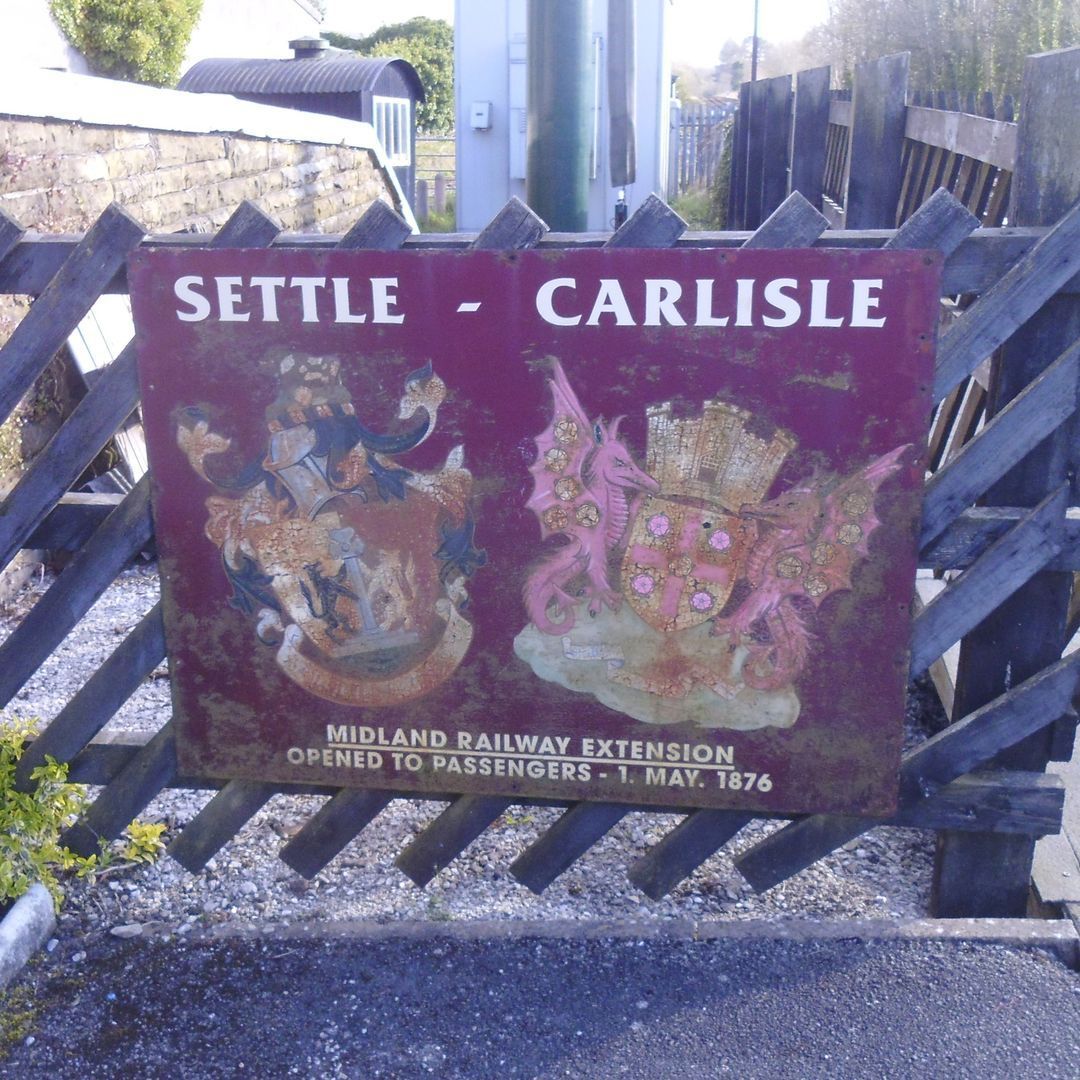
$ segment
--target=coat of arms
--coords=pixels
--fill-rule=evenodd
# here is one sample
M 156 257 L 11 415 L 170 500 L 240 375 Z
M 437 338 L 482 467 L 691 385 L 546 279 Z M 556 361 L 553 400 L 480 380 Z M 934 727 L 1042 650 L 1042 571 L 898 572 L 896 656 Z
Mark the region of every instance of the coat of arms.
M 440 684 L 458 667 L 472 639 L 473 627 L 466 614 L 465 581 L 486 558 L 473 544 L 474 525 L 468 508 L 473 478 L 463 464 L 463 447 L 454 447 L 441 468 L 426 472 L 407 468 L 398 460 L 430 436 L 447 388 L 429 366 L 407 377 L 397 416 L 409 425 L 400 433 L 380 433 L 364 425 L 342 380 L 340 359 L 279 349 L 270 359 L 277 369 L 279 394 L 266 411 L 267 449 L 265 457 L 230 477 L 217 468 L 231 441 L 211 431 L 204 411 L 194 407 L 181 410 L 176 438 L 191 465 L 201 477 L 224 493 L 208 497 L 206 536 L 221 549 L 224 569 L 233 590 L 230 604 L 251 616 L 258 639 L 276 649 L 276 662 L 289 678 L 320 698 L 356 707 L 395 705 L 420 697 Z
M 675 418 L 670 401 L 647 409 L 648 440 L 643 468 L 619 434 L 620 420 L 589 419 L 557 361 L 552 361 L 552 423 L 538 438 L 531 508 L 538 516 L 543 539 L 562 537 L 563 543 L 542 556 L 525 583 L 524 600 L 531 622 L 515 639 L 515 651 L 542 677 L 595 696 L 614 709 L 651 724 L 690 721 L 702 727 L 744 729 L 795 724 L 800 710 L 797 682 L 807 663 L 821 604 L 829 594 L 852 588 L 852 573 L 871 553 L 867 542 L 880 523 L 873 508 L 879 485 L 897 470 L 907 445 L 898 447 L 851 476 L 815 475 L 766 500 L 796 440 L 782 428 L 762 434 L 746 410 L 722 400 L 703 401 L 698 417 Z

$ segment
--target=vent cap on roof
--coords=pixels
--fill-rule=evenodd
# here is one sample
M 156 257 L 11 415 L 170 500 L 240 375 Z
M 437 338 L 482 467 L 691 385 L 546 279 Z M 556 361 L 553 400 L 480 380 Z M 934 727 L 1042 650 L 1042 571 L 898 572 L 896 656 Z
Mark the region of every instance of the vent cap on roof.
M 329 40 L 313 35 L 290 40 L 289 47 L 294 53 L 294 59 L 298 60 L 307 59 L 323 59 L 329 46 Z

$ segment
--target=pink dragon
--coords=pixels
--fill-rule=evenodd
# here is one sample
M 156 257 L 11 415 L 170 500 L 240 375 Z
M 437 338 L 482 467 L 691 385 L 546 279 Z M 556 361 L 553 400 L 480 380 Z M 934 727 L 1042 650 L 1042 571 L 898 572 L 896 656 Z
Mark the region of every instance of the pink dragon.
M 790 683 L 800 673 L 806 661 L 811 635 L 797 603 L 809 601 L 816 609 L 829 593 L 852 588 L 851 575 L 856 563 L 869 556 L 868 539 L 880 523 L 874 511 L 874 500 L 881 483 L 900 468 L 900 459 L 910 444 L 895 448 L 848 478 L 810 478 L 767 502 L 742 507 L 739 515 L 762 523 L 761 538 L 749 555 L 744 576 L 753 590 L 730 616 L 713 620 L 713 635 L 729 634 L 731 643 L 745 643 L 750 652 L 741 675 L 747 685 L 760 689 L 774 689 Z
M 553 535 L 565 536 L 568 541 L 544 557 L 525 582 L 524 599 L 530 618 L 541 631 L 555 635 L 565 634 L 575 625 L 575 605 L 587 599 L 590 615 L 598 615 L 604 606 L 616 611 L 622 596 L 610 586 L 610 566 L 625 537 L 630 522 L 645 492 L 657 493 L 660 485 L 636 465 L 624 442 L 617 437 L 622 416 L 606 424 L 601 418 L 590 421 L 570 386 L 558 360 L 553 360 L 549 382 L 553 397 L 553 421 L 536 440 L 537 458 L 531 469 L 535 489 L 527 504 L 539 516 L 543 539 Z

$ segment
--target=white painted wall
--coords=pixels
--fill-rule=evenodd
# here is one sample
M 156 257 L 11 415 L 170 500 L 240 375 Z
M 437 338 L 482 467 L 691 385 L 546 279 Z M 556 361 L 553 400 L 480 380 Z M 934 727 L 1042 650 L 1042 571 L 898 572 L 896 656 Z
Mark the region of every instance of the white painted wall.
M 524 141 L 526 0 L 455 0 L 457 227 L 464 231 L 477 231 L 489 222 L 512 195 L 524 199 Z M 626 192 L 631 212 L 653 192 L 665 194 L 669 124 L 670 64 L 667 47 L 666 22 L 670 0 L 636 0 L 637 30 L 637 180 Z M 610 229 L 616 193 L 611 185 L 608 163 L 608 113 L 606 67 L 607 0 L 593 0 L 593 34 L 600 41 L 599 154 L 595 179 L 590 183 L 589 230 Z M 470 126 L 471 104 L 477 101 L 491 102 L 491 129 L 478 132 Z
M 88 68 L 82 56 L 70 46 L 53 21 L 46 0 L 5 0 L 0 6 L 0 78 L 11 77 L 19 70 L 50 68 L 86 74 Z

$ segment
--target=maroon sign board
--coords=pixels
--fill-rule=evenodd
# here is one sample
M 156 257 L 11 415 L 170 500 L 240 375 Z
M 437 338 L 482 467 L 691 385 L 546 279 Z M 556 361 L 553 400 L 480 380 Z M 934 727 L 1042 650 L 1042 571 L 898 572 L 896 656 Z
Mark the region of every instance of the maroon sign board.
M 895 805 L 940 263 L 935 254 L 844 250 L 753 251 L 397 252 L 160 249 L 137 252 L 130 266 L 180 768 L 188 774 L 425 791 L 799 812 L 889 813 Z

